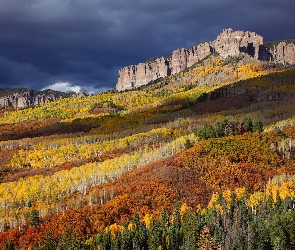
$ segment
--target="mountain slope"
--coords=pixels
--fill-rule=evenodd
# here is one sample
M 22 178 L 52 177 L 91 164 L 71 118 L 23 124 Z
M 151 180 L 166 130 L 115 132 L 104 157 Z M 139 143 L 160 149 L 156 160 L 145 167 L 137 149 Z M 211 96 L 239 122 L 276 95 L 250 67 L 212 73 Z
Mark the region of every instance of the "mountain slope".
M 272 216 L 274 211 L 290 221 L 293 217 L 292 198 L 294 167 L 295 122 L 294 105 L 295 70 L 291 67 L 262 62 L 246 54 L 242 53 L 225 59 L 216 54 L 212 54 L 183 71 L 133 90 L 119 92 L 115 90 L 81 98 L 65 98 L 24 109 L 6 109 L 0 111 L 0 171 L 1 175 L 0 192 L 0 246 L 4 249 L 38 249 L 47 247 L 63 249 L 69 249 L 71 244 L 78 249 L 133 249 L 140 235 L 142 249 L 171 249 L 196 247 L 209 242 L 212 249 L 220 247 L 226 249 L 235 243 L 238 249 L 247 249 L 246 238 L 257 249 L 265 243 L 271 249 L 278 242 L 292 247 L 291 240 L 284 240 L 284 233 L 277 240 L 271 232 L 278 226 Z M 261 220 L 269 227 L 262 230 Z M 292 232 L 288 228 L 282 232 Z

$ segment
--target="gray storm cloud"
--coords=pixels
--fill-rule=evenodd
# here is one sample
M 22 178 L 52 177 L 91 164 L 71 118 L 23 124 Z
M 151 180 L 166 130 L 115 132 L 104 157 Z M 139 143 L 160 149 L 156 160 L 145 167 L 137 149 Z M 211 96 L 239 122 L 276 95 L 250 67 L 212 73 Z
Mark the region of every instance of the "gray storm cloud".
M 295 30 L 290 28 L 295 22 L 293 11 L 295 7 L 295 2 L 288 0 L 277 1 L 271 0 L 267 1 L 257 0 L 244 1 L 240 0 L 204 0 L 200 1 L 186 0 L 179 1 L 173 0 L 112 0 L 16 0 L 1 0 L 0 5 L 0 87 L 27 87 L 35 89 L 41 89 L 59 83 L 71 82 L 73 86 L 79 86 L 83 89 L 92 89 L 96 90 L 113 88 L 116 82 L 119 68 L 144 61 L 154 56 L 170 55 L 173 50 L 179 47 L 184 47 L 188 48 L 199 42 L 214 39 L 223 28 L 230 28 L 254 31 L 263 36 L 267 40 L 273 40 L 295 38 Z

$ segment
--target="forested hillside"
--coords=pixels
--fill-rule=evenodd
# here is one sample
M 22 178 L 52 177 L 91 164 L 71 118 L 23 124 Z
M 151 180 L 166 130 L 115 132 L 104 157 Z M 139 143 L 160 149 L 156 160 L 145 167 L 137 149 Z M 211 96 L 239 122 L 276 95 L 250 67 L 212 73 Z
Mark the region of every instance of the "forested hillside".
M 8 249 L 163 249 L 295 249 L 295 160 L 295 112 L 294 108 L 295 86 L 295 71 L 293 67 L 261 62 L 243 53 L 235 57 L 221 58 L 216 52 L 211 55 L 182 72 L 158 80 L 138 89 L 120 92 L 114 90 L 81 98 L 66 98 L 23 109 L 3 108 L 0 112 L 0 248 Z

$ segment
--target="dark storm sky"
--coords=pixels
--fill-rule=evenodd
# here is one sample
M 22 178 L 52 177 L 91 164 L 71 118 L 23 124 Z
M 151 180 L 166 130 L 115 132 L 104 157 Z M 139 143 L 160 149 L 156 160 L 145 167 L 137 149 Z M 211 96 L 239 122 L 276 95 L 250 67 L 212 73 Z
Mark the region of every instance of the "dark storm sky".
M 0 0 L 0 88 L 7 87 L 24 87 L 36 89 L 40 89 L 49 87 L 65 91 L 70 90 L 78 91 L 95 92 L 115 87 L 119 68 L 133 64 L 137 64 L 154 56 L 166 56 L 179 47 L 189 48 L 202 41 L 214 40 L 219 33 L 225 28 L 253 31 L 263 36 L 265 41 L 295 38 L 295 1 L 290 0 L 122 0 Z

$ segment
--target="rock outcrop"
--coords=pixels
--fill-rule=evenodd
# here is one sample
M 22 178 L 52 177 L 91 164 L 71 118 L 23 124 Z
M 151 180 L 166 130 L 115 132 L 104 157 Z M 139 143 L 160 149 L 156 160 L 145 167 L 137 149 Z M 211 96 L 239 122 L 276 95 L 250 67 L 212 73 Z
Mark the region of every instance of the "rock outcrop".
M 211 45 L 214 49 L 221 57 L 225 58 L 231 56 L 237 55 L 241 52 L 247 53 L 256 59 L 259 59 L 259 50 L 261 45 L 263 45 L 263 37 L 259 35 L 254 32 L 245 31 L 234 31 L 231 29 L 226 29 L 218 35 L 216 40 L 211 43 Z
M 197 62 L 201 60 L 207 56 L 212 52 L 212 48 L 210 46 L 208 42 L 205 42 L 200 44 L 189 49 L 180 48 L 172 52 L 172 58 L 170 63 L 171 73 L 174 74 L 182 71 L 191 66 Z
M 140 86 L 145 85 L 154 80 L 174 74 L 182 71 L 196 63 L 212 53 L 213 52 L 217 52 L 221 57 L 225 58 L 231 56 L 235 56 L 242 52 L 247 54 L 256 59 L 264 61 L 271 61 L 275 63 L 290 64 L 295 64 L 295 44 L 291 43 L 281 42 L 274 45 L 271 48 L 264 46 L 263 37 L 254 32 L 244 31 L 234 31 L 231 29 L 224 29 L 217 37 L 214 41 L 202 43 L 189 49 L 180 48 L 172 52 L 171 58 L 167 58 L 161 57 L 149 62 L 128 66 L 120 69 L 118 81 L 116 87 L 119 91 L 136 88 Z
M 140 86 L 145 85 L 151 81 L 155 80 L 162 77 L 165 77 L 171 74 L 169 64 L 170 60 L 163 57 L 157 58 L 151 62 L 141 63 L 135 66 L 133 65 L 122 68 L 119 72 L 119 77 L 118 82 L 116 86 L 117 90 L 133 89 Z
M 275 62 L 273 63 L 289 64 L 295 64 L 295 44 L 291 42 L 287 42 L 283 41 L 281 43 L 280 41 L 277 45 L 273 45 L 273 46 L 269 48 L 269 50 L 272 56 L 271 55 L 270 61 Z
M 0 108 L 7 107 L 28 108 L 26 107 L 34 106 L 46 103 L 47 102 L 51 102 L 61 98 L 72 97 L 84 97 L 87 95 L 84 93 L 67 93 L 51 90 L 38 91 L 27 89 L 0 89 Z

